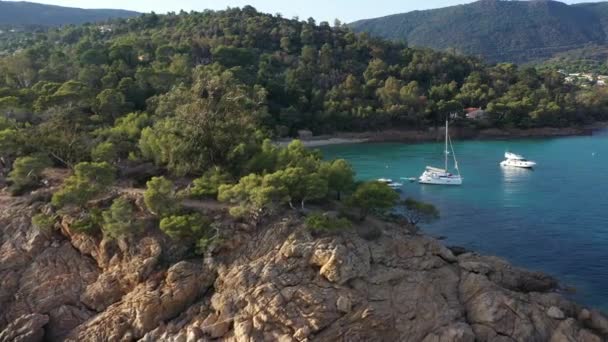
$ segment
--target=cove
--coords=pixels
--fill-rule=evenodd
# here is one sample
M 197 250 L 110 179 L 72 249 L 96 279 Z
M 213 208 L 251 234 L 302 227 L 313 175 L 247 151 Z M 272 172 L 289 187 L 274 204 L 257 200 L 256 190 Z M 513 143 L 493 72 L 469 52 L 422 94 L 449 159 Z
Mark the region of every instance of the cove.
M 426 233 L 446 237 L 446 244 L 465 247 L 479 253 L 503 257 L 515 265 L 548 273 L 558 278 L 562 284 L 577 289 L 570 297 L 581 303 L 608 312 L 608 131 L 600 131 L 591 136 L 503 141 L 455 141 L 454 145 L 464 182 L 460 187 L 435 186 L 404 182 L 402 197 L 411 197 L 432 203 L 441 210 L 441 219 L 436 223 L 421 226 Z M 419 144 L 384 143 L 364 144 L 334 145 L 319 148 L 327 159 L 344 158 L 352 164 L 360 180 L 383 178 L 418 177 L 427 165 L 442 166 L 443 145 L 439 142 Z M 516 152 L 539 163 L 535 170 L 507 169 L 498 166 L 506 151 Z

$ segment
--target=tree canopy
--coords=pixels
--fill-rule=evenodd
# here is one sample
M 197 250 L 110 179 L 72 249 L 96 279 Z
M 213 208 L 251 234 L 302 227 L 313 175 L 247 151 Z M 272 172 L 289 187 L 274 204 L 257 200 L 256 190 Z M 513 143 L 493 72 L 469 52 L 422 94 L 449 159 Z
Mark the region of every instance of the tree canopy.
M 11 124 L 0 126 L 0 154 L 11 163 L 16 157 L 40 153 L 48 155 L 54 163 L 73 168 L 79 162 L 102 161 L 117 164 L 126 160 L 150 160 L 174 174 L 202 176 L 209 169 L 218 166 L 231 173 L 246 174 L 243 162 L 258 152 L 265 138 L 296 134 L 301 128 L 323 133 L 391 128 L 423 128 L 439 125 L 448 112 L 470 107 L 483 108 L 488 114 L 487 120 L 480 122 L 460 118 L 456 124 L 508 127 L 564 126 L 606 119 L 603 92 L 598 87 L 584 88 L 565 83 L 562 76 L 550 69 L 522 68 L 512 64 L 485 65 L 476 58 L 421 49 L 352 32 L 349 28 L 265 14 L 248 7 L 223 10 L 160 15 L 145 15 L 128 20 L 113 20 L 103 25 L 91 24 L 36 31 L 27 38 L 0 45 L 0 91 L 0 115 Z M 251 168 L 263 167 L 264 155 Z
M 361 183 L 349 199 L 350 204 L 354 207 L 360 209 L 360 219 L 363 220 L 367 217 L 370 212 L 375 211 L 381 211 L 390 209 L 395 206 L 399 197 L 397 193 L 386 184 L 375 181 Z

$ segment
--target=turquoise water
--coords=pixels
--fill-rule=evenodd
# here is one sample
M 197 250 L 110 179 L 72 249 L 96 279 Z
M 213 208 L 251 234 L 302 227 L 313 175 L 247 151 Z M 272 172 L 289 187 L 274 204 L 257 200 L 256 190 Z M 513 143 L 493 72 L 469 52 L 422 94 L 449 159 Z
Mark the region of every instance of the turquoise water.
M 455 148 L 464 181 L 461 187 L 432 186 L 405 182 L 403 195 L 434 203 L 441 210 L 441 218 L 438 222 L 422 227 L 427 233 L 447 237 L 446 244 L 463 246 L 481 253 L 501 256 L 516 265 L 554 275 L 565 285 L 575 287 L 574 300 L 608 312 L 608 131 L 602 131 L 593 136 L 509 141 L 473 141 L 455 142 Z M 345 158 L 353 164 L 359 179 L 418 177 L 426 165 L 441 167 L 443 146 L 439 143 L 411 144 L 383 143 L 379 144 L 338 145 L 320 148 L 326 158 Z M 499 166 L 505 151 L 517 152 L 539 163 L 535 170 L 504 169 Z

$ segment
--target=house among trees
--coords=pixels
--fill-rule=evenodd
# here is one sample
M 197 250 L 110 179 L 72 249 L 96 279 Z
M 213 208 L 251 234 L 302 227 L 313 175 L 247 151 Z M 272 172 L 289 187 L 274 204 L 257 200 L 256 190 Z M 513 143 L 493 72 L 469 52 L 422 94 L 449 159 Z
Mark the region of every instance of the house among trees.
M 465 109 L 465 117 L 469 119 L 476 120 L 480 120 L 485 118 L 486 117 L 486 113 L 483 109 L 479 108 L 471 107 Z

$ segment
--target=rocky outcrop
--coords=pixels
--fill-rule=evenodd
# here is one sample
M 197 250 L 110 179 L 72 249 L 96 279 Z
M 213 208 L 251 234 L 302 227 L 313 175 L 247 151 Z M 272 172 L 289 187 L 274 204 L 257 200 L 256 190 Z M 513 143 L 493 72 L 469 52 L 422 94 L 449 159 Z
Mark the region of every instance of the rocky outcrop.
M 0 331 L 4 328 L 3 336 L 16 336 L 11 330 L 22 330 L 29 326 L 42 332 L 41 327 L 45 327 L 44 333 L 20 334 L 24 340 L 32 340 L 36 337 L 45 335 L 51 338 L 59 338 L 94 315 L 81 301 L 81 294 L 85 291 L 86 287 L 97 279 L 99 271 L 93 260 L 81 254 L 62 236 L 39 231 L 31 226 L 30 218 L 33 214 L 33 207 L 23 204 L 6 204 L 0 208 L 0 306 Z
M 20 342 L 39 341 L 43 340 L 45 334 L 44 327 L 49 321 L 49 316 L 38 314 L 28 314 L 18 318 L 9 324 L 0 334 L 0 342 Z
M 549 276 L 516 268 L 499 258 L 482 256 L 466 251 L 455 254 L 436 240 L 388 223 L 384 224 L 377 237 L 365 239 L 354 229 L 335 236 L 312 237 L 298 217 L 277 218 L 256 226 L 223 220 L 225 240 L 222 247 L 204 258 L 185 253 L 156 231 L 150 230 L 135 239 L 110 241 L 71 232 L 69 222 L 64 220 L 61 234 L 38 232 L 29 222 L 33 206 L 13 204 L 3 206 L 0 216 L 0 341 L 205 341 L 213 339 L 231 341 L 502 341 L 605 341 L 608 337 L 608 320 L 599 312 L 582 308 L 555 293 L 556 281 Z

